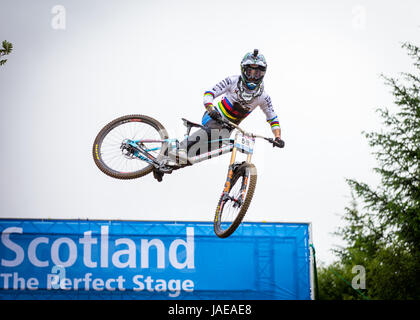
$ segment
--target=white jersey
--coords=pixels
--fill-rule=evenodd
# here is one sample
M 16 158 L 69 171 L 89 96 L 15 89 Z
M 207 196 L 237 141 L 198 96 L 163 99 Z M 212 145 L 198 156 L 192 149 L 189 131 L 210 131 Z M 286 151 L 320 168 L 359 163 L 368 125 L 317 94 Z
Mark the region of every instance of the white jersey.
M 245 118 L 257 107 L 259 106 L 266 116 L 266 120 L 271 125 L 272 130 L 280 128 L 278 118 L 273 108 L 270 96 L 265 92 L 262 84 L 256 92 L 248 90 L 243 87 L 240 75 L 228 77 L 217 84 L 211 90 L 204 92 L 204 105 L 207 107 L 215 107 L 213 104 L 214 99 L 221 95 L 225 95 L 218 104 L 216 108 L 223 117 L 237 124 L 241 122 Z

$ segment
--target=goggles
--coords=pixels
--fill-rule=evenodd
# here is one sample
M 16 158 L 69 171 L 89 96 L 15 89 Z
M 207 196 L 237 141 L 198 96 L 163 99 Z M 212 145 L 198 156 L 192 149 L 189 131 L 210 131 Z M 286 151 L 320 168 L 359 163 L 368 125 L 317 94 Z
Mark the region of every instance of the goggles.
M 264 77 L 266 71 L 266 67 L 257 65 L 245 65 L 244 68 L 244 72 L 246 77 L 250 80 L 258 80 Z

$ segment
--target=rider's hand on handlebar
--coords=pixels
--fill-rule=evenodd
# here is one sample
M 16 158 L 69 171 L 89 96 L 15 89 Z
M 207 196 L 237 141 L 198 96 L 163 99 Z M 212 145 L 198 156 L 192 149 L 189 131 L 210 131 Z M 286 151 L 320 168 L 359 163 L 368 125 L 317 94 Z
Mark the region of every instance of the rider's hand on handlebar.
M 273 147 L 278 146 L 276 147 L 283 148 L 284 148 L 285 144 L 283 140 L 282 140 L 278 137 L 277 136 L 273 142 Z
M 213 108 L 212 110 L 208 112 L 210 117 L 214 120 L 218 121 L 222 120 L 222 118 L 220 114 Z
M 222 127 L 225 128 L 229 130 L 233 130 L 234 128 L 230 122 L 226 120 L 222 117 L 220 113 L 213 108 L 211 111 L 207 111 L 209 115 L 212 119 L 216 121 L 220 124 L 222 124 Z

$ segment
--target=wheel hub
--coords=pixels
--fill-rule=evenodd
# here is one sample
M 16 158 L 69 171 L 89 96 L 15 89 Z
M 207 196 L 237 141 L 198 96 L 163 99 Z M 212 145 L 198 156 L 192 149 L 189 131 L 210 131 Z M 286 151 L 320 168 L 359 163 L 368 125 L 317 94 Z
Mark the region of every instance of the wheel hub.
M 135 148 L 130 144 L 130 140 L 128 139 L 124 139 L 120 147 L 122 153 L 124 157 L 131 160 L 132 159 L 136 158 L 136 154 L 137 152 Z

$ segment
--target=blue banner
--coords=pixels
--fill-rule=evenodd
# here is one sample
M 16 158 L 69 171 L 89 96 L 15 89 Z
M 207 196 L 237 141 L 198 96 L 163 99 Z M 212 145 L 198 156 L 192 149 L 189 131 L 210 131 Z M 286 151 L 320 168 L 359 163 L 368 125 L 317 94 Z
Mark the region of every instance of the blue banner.
M 212 222 L 198 222 L 52 220 L 0 219 L 0 299 L 213 299 L 234 300 L 259 299 L 312 299 L 310 242 L 310 225 L 305 223 L 243 223 L 232 236 L 223 240 L 214 235 Z

